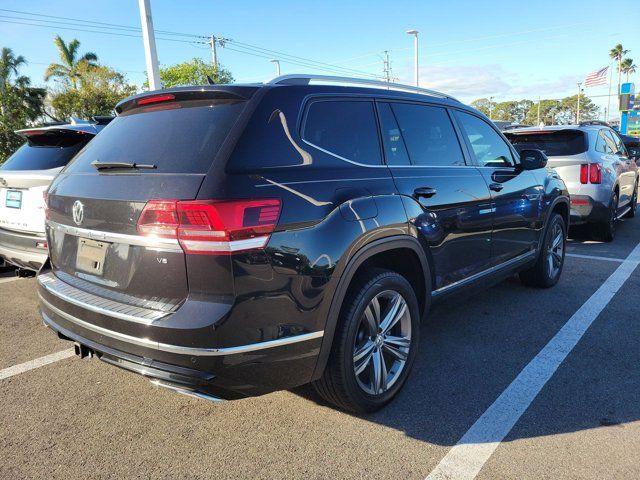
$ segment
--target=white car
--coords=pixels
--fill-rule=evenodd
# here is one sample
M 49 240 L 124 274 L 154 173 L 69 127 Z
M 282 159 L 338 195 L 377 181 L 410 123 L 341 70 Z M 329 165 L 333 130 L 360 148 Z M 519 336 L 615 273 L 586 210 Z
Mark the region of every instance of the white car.
M 97 119 L 94 123 L 73 123 L 25 129 L 15 132 L 25 138 L 26 142 L 0 166 L 0 259 L 21 269 L 38 271 L 47 258 L 48 254 L 45 225 L 44 195 L 53 179 L 74 156 L 81 149 L 108 123 L 109 117 Z

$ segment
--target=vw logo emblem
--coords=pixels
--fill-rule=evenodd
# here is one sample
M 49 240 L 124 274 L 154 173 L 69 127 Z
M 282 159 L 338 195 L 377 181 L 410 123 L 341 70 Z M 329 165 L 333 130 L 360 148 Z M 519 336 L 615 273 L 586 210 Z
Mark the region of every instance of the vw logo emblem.
M 83 221 L 84 211 L 84 205 L 78 200 L 76 200 L 73 205 L 72 210 L 72 214 L 74 222 L 78 225 L 81 225 Z

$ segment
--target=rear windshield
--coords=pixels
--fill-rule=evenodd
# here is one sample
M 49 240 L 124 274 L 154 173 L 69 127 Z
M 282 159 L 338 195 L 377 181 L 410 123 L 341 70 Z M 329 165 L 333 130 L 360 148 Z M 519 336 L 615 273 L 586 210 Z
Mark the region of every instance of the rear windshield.
M 87 142 L 87 137 L 91 138 L 93 136 L 84 136 L 81 138 L 75 138 L 73 142 L 68 138 L 60 144 L 65 146 L 45 146 L 40 144 L 49 144 L 51 139 L 49 136 L 46 142 L 35 142 L 31 140 L 18 149 L 5 163 L 0 166 L 0 170 L 43 170 L 52 169 L 65 166 L 73 157 Z
M 211 165 L 217 151 L 223 142 L 241 110 L 244 102 L 235 100 L 198 100 L 196 101 L 173 102 L 126 112 L 112 121 L 74 160 L 67 168 L 66 173 L 97 172 L 91 164 L 95 161 L 104 162 L 123 162 L 155 165 L 156 169 L 141 169 L 135 171 L 146 174 L 161 173 L 206 173 Z
M 541 133 L 523 134 L 516 134 L 505 132 L 505 135 L 518 150 L 525 148 L 529 148 L 542 150 L 548 156 L 566 156 L 579 154 L 587 151 L 587 144 L 585 135 L 582 131 L 574 130 L 564 130 L 562 131 L 553 131 Z

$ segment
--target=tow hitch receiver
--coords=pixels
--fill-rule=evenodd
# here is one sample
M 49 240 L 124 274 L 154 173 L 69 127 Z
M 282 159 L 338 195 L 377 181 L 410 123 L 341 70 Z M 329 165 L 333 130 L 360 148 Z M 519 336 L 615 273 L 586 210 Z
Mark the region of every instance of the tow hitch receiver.
M 93 357 L 94 355 L 94 351 L 89 348 L 77 342 L 74 342 L 74 347 L 75 353 L 80 359 L 89 358 L 89 359 Z

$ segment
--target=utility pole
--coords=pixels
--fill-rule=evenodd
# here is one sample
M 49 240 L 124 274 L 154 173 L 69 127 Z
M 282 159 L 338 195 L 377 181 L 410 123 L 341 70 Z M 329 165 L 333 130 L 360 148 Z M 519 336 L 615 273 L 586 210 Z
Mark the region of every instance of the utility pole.
M 578 88 L 577 106 L 576 119 L 576 124 L 579 124 L 580 122 L 580 104 L 581 86 L 582 82 L 577 82 Z
M 607 112 L 605 116 L 605 122 L 608 122 L 610 114 L 611 91 L 612 84 L 613 68 L 613 61 L 612 63 L 611 61 L 610 66 L 609 86 L 608 101 L 606 111 Z
M 150 0 L 139 0 L 139 8 L 141 20 L 142 32 L 146 63 L 149 86 L 150 90 L 156 90 L 161 88 L 161 84 L 159 72 L 157 53 L 150 4 Z
M 278 77 L 281 76 L 281 72 L 280 61 L 277 59 L 273 59 L 269 61 L 277 66 L 276 67 L 276 73 Z
M 217 73 L 218 71 L 218 63 L 216 45 L 216 44 L 218 40 L 212 33 L 209 40 L 209 44 L 211 48 L 212 63 L 214 67 L 215 72 Z
M 418 31 L 414 29 L 406 31 L 406 33 L 414 36 L 414 82 L 416 87 L 419 87 L 419 72 L 418 49 Z
M 490 97 L 489 100 L 489 119 L 492 120 L 493 101 L 493 97 Z
M 540 114 L 541 100 L 540 96 L 539 96 L 537 108 L 537 121 L 536 126 L 539 126 L 540 124 Z
M 383 70 L 384 78 L 386 82 L 391 82 L 391 68 L 390 63 L 389 52 L 390 51 L 386 50 L 382 53 L 384 53 L 383 66 Z

